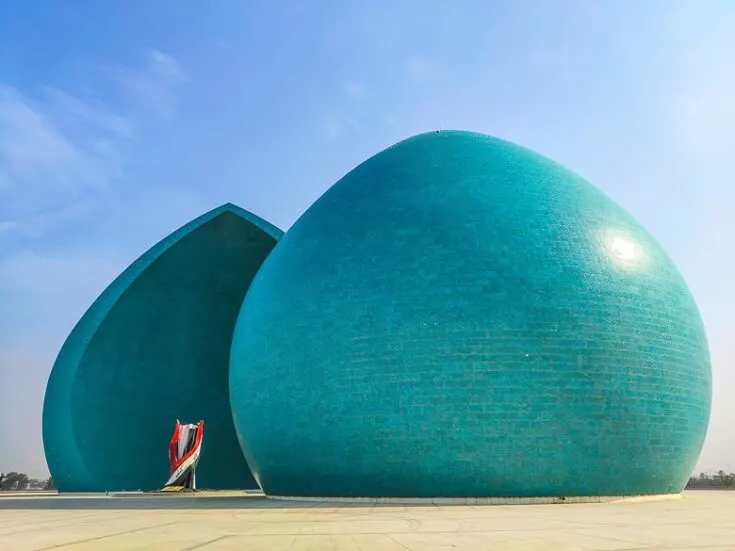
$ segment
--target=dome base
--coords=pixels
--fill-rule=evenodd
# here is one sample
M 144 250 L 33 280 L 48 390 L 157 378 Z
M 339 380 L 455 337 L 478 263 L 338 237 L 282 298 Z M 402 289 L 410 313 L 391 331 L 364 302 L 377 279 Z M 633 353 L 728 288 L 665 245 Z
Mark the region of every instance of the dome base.
M 682 498 L 682 493 L 671 494 L 616 496 L 532 497 L 467 497 L 409 498 L 381 497 L 327 497 L 305 496 L 285 496 L 265 495 L 268 499 L 291 501 L 326 502 L 363 504 L 428 505 L 541 505 L 621 502 L 625 503 L 673 500 Z

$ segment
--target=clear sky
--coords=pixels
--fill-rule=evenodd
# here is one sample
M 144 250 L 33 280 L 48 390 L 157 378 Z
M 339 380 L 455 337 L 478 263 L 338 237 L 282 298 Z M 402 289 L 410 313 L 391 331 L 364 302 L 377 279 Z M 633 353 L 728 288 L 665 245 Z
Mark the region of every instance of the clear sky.
M 623 0 L 591 2 L 553 0 L 361 1 L 340 0 L 251 2 L 26 0 L 0 2 L 0 421 L 0 471 L 23 470 L 36 477 L 46 473 L 41 438 L 41 412 L 46 379 L 64 338 L 94 299 L 119 272 L 159 239 L 196 216 L 224 202 L 234 202 L 285 229 L 331 184 L 362 160 L 406 136 L 433 129 L 466 129 L 492 134 L 531 147 L 579 172 L 629 210 L 664 245 L 687 279 L 705 319 L 712 350 L 715 392 L 711 426 L 699 469 L 735 469 L 735 374 L 735 322 L 735 208 L 735 3 L 731 1 Z

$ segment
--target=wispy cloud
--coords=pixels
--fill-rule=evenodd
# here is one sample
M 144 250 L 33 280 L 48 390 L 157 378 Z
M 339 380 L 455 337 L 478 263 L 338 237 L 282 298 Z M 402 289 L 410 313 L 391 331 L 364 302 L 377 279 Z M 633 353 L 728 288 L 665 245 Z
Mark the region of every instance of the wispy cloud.
M 0 90 L 0 190 L 0 226 L 12 229 L 18 220 L 78 200 L 85 190 L 93 190 L 103 188 L 118 170 L 115 155 L 101 135 L 90 139 L 63 132 L 58 122 L 54 120 L 52 101 L 45 104 L 35 102 L 18 91 L 3 86 Z
M 0 238 L 5 234 L 19 234 L 25 237 L 32 238 L 41 238 L 56 227 L 63 225 L 68 222 L 72 221 L 93 211 L 96 204 L 93 200 L 81 200 L 59 208 L 48 211 L 43 211 L 37 214 L 16 219 L 10 219 L 0 222 Z
M 336 139 L 343 133 L 344 127 L 344 122 L 341 116 L 333 113 L 329 113 L 324 115 L 320 123 L 320 130 L 323 136 L 332 139 Z
M 92 94 L 83 94 L 51 87 L 44 89 L 34 96 L 0 82 L 0 235 L 17 232 L 38 238 L 54 227 L 88 211 L 89 203 L 123 177 L 126 151 L 131 142 L 138 138 L 152 115 L 169 118 L 173 115 L 178 89 L 187 79 L 179 64 L 170 56 L 156 50 L 144 51 L 140 67 L 114 71 L 116 83 L 126 100 L 122 102 L 102 102 Z
M 382 124 L 396 129 L 398 125 L 396 119 L 391 115 L 376 95 L 364 85 L 358 82 L 350 82 L 345 87 L 346 94 L 351 101 L 351 109 L 360 114 L 362 118 L 370 120 L 375 120 Z
M 367 87 L 360 82 L 352 81 L 346 83 L 341 92 L 336 106 L 323 117 L 320 124 L 321 133 L 326 137 L 332 139 L 338 138 L 348 132 L 362 133 L 371 125 L 377 123 L 395 128 L 397 127 L 397 121 L 388 112 L 383 105 Z
M 339 108 L 334 111 L 325 115 L 322 120 L 321 125 L 322 134 L 328 138 L 334 139 L 340 137 L 346 132 L 350 131 L 358 133 L 364 133 L 364 126 L 357 120 L 346 112 L 343 108 Z
M 51 120 L 18 91 L 4 86 L 0 91 L 0 151 L 7 178 L 9 173 L 17 178 L 31 177 L 49 168 L 58 168 L 61 164 L 65 167 L 79 163 L 81 155 L 77 147 L 58 130 Z M 66 176 L 66 171 L 61 175 Z
M 406 64 L 406 73 L 409 79 L 423 83 L 439 80 L 445 76 L 444 70 L 436 63 L 425 56 L 417 55 L 407 59 Z
M 350 98 L 354 101 L 360 102 L 369 100 L 370 94 L 364 85 L 358 82 L 350 82 L 345 85 L 344 89 L 346 94 Z
M 188 77 L 174 58 L 158 50 L 152 49 L 144 53 L 145 62 L 143 66 L 134 70 L 116 70 L 116 79 L 127 96 L 142 109 L 163 117 L 172 117 L 175 111 L 178 87 L 188 81 Z
M 72 132 L 77 131 L 86 132 L 93 131 L 107 137 L 112 137 L 130 139 L 134 138 L 136 133 L 133 122 L 130 118 L 114 112 L 109 108 L 98 102 L 85 101 L 59 89 L 50 88 L 45 92 L 50 101 L 48 106 L 55 119 L 61 127 L 66 127 Z

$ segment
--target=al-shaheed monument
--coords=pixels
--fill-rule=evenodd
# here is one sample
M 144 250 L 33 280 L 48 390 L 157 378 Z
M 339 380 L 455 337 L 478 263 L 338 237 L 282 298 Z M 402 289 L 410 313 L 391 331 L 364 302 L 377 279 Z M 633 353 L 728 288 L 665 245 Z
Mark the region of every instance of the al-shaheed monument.
M 62 493 L 159 489 L 169 473 L 166 448 L 175 419 L 205 420 L 206 429 L 197 478 L 202 489 L 262 488 L 266 495 L 286 497 L 585 497 L 680 493 L 697 461 L 707 429 L 711 398 L 710 359 L 702 320 L 684 280 L 662 248 L 628 213 L 579 176 L 528 149 L 481 134 L 444 130 L 420 135 L 396 144 L 359 165 L 328 190 L 285 234 L 256 216 L 229 203 L 196 219 L 155 245 L 117 278 L 89 308 L 65 342 L 49 378 L 44 407 L 44 444 L 50 472 Z

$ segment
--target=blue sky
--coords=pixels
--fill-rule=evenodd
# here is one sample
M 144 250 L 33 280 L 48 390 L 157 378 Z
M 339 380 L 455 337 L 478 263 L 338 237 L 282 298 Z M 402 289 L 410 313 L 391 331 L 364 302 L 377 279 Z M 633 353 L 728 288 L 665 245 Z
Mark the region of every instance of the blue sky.
M 732 437 L 735 347 L 733 343 L 735 200 L 735 4 L 729 1 L 621 0 L 606 2 L 554 1 L 437 1 L 201 2 L 174 0 L 112 2 L 29 0 L 0 3 L 0 415 L 5 427 L 0 451 L 0 470 L 21 469 L 38 476 L 46 473 L 40 434 L 41 405 L 47 376 L 62 341 L 95 297 L 126 266 L 159 239 L 210 208 L 230 200 L 285 229 L 330 185 L 360 161 L 401 139 L 426 130 L 456 128 L 490 133 L 536 149 L 585 176 L 635 215 L 667 249 L 690 284 L 705 319 L 712 348 L 715 389 L 713 417 L 699 469 L 735 468 L 735 441 Z

